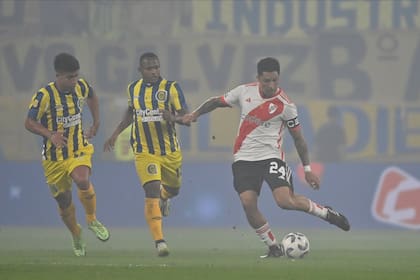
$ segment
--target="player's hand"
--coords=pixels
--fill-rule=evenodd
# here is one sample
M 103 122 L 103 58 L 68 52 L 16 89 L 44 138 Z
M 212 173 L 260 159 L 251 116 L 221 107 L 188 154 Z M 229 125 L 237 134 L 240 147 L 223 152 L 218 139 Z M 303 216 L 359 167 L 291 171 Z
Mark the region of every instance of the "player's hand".
M 189 123 L 193 122 L 196 122 L 198 117 L 194 112 L 193 113 L 185 114 L 183 117 L 182 121 L 185 123 L 191 124 Z
M 66 146 L 67 144 L 67 137 L 64 136 L 63 131 L 55 131 L 54 133 L 53 131 L 49 139 L 56 148 L 62 148 Z
M 90 139 L 94 137 L 95 136 L 96 136 L 97 131 L 99 127 L 99 123 L 95 123 L 97 124 L 94 124 L 90 127 L 89 128 L 87 131 L 84 131 L 84 135 L 86 139 Z
M 174 122 L 182 125 L 189 126 L 190 126 L 190 122 L 184 122 L 184 118 L 182 117 L 185 115 L 175 115 L 170 112 L 170 111 L 162 109 L 160 109 L 160 113 L 162 114 L 163 119 L 169 122 Z
M 305 172 L 305 179 L 312 189 L 317 190 L 320 188 L 320 180 L 318 176 L 314 173 L 312 171 L 309 171 Z
M 164 109 L 161 109 L 159 110 L 162 115 L 163 119 L 166 121 L 171 122 L 175 122 L 176 120 L 174 115 L 169 111 Z
M 117 136 L 112 136 L 106 140 L 104 144 L 103 149 L 104 152 L 111 151 L 114 149 L 115 143 L 117 139 Z

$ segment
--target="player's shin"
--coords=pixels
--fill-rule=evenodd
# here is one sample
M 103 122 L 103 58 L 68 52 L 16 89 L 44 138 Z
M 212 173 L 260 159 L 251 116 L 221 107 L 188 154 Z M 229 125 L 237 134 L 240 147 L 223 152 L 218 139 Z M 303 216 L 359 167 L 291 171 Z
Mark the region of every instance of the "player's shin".
M 159 206 L 159 198 L 145 198 L 145 207 L 144 212 L 146 221 L 149 227 L 151 233 L 154 240 L 162 240 L 163 238 L 162 227 L 162 217 L 161 212 Z
M 86 220 L 88 224 L 96 220 L 96 195 L 92 184 L 90 184 L 88 189 L 86 190 L 82 190 L 78 189 L 78 196 L 85 210 L 86 216 Z
M 278 244 L 276 238 L 271 229 L 268 223 L 265 223 L 264 225 L 256 229 L 256 233 L 259 238 L 268 246 L 276 245 Z
M 73 203 L 71 203 L 70 206 L 65 209 L 58 208 L 62 220 L 74 237 L 75 236 L 79 236 L 80 234 L 80 228 L 77 224 L 75 211 L 75 207 Z

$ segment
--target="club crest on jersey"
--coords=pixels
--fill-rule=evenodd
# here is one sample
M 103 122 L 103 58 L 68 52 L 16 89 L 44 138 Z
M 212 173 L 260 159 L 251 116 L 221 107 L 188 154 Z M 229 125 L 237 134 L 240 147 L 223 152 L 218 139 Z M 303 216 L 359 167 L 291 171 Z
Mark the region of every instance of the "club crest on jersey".
M 268 110 L 269 114 L 272 114 L 277 110 L 278 106 L 272 103 L 270 103 L 268 107 Z
M 159 102 L 165 102 L 167 99 L 167 91 L 163 90 L 159 90 L 156 94 L 156 100 Z
M 157 173 L 157 168 L 156 164 L 150 164 L 147 166 L 147 170 L 148 174 L 152 175 L 156 175 Z

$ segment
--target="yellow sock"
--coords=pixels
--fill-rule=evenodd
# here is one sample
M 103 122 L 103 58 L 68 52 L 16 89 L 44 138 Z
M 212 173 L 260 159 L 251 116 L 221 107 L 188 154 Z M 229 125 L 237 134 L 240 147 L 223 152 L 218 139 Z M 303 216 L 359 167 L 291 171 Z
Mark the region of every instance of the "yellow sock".
M 87 223 L 89 223 L 95 220 L 96 220 L 96 195 L 92 184 L 90 184 L 89 188 L 86 190 L 82 190 L 78 189 L 78 195 L 81 202 L 85 210 Z
M 172 197 L 172 195 L 168 192 L 162 187 L 161 186 L 160 193 L 160 197 L 165 200 Z
M 155 241 L 163 239 L 162 224 L 162 217 L 161 212 L 159 206 L 159 199 L 157 198 L 146 198 L 145 201 L 145 207 L 144 211 L 146 222 L 147 222 L 153 238 Z
M 71 203 L 71 204 L 68 208 L 64 209 L 58 208 L 59 209 L 59 213 L 63 222 L 74 236 L 79 236 L 80 234 L 80 229 L 77 224 L 75 212 L 75 208 L 73 203 Z

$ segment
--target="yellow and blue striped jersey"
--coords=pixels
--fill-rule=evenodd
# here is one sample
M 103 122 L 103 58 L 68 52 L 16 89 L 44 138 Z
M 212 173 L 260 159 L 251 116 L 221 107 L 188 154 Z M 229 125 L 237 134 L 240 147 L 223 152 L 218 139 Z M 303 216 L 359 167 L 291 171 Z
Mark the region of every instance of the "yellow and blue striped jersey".
M 52 131 L 57 131 L 62 132 L 67 139 L 67 146 L 60 148 L 56 148 L 48 138 L 43 137 L 43 146 L 42 153 L 43 159 L 55 161 L 65 160 L 70 157 L 74 157 L 78 155 L 78 151 L 83 147 L 89 145 L 88 141 L 84 138 L 82 128 L 82 110 L 85 99 L 93 95 L 93 90 L 89 84 L 83 79 L 79 79 L 75 88 L 72 92 L 65 93 L 58 90 L 54 82 L 49 83 L 48 85 L 38 90 L 33 97 L 29 108 L 28 117 L 38 121 L 45 127 Z
M 133 121 L 131 129 L 131 133 L 130 142 L 134 152 L 139 153 L 145 152 L 158 155 L 165 155 L 180 149 L 179 143 L 176 134 L 174 123 L 165 121 L 160 113 L 160 109 L 164 109 L 173 113 L 182 109 L 186 109 L 187 107 L 182 90 L 177 82 L 160 78 L 157 82 L 152 84 L 144 82 L 143 79 L 135 81 L 128 85 L 127 91 L 128 97 L 128 104 L 133 110 Z

